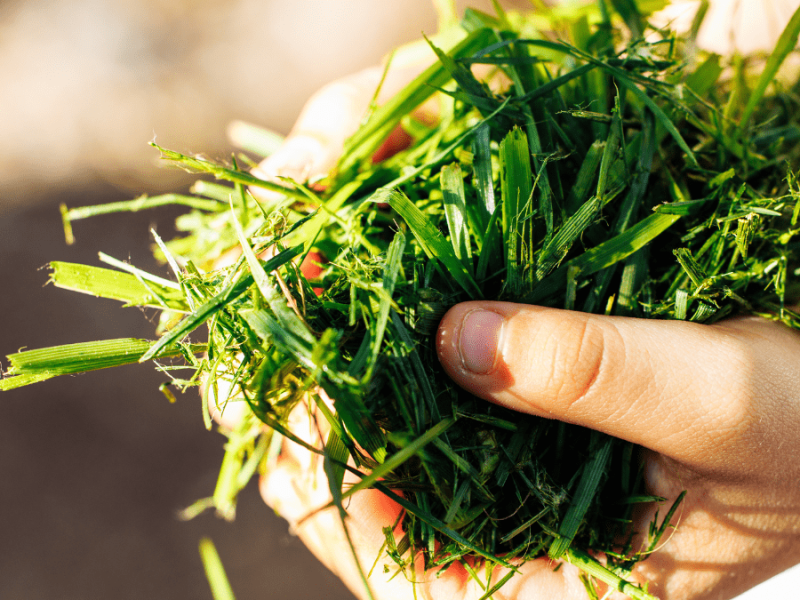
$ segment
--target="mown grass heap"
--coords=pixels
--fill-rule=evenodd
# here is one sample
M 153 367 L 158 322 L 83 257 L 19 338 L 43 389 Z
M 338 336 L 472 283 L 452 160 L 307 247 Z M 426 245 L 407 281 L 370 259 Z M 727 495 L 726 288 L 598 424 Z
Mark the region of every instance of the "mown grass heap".
M 459 561 L 478 579 L 472 556 L 500 566 L 546 555 L 571 561 L 583 569 L 590 597 L 600 579 L 638 599 L 652 596 L 625 580 L 634 564 L 654 549 L 670 525 L 678 500 L 645 534 L 645 545 L 634 547 L 630 519 L 635 504 L 660 500 L 645 495 L 634 446 L 591 430 L 515 413 L 478 399 L 452 385 L 437 364 L 433 339 L 439 319 L 452 304 L 469 299 L 497 299 L 606 314 L 712 323 L 735 313 L 753 313 L 798 328 L 800 315 L 788 308 L 800 213 L 798 84 L 775 80 L 778 69 L 797 44 L 800 20 L 796 13 L 770 57 L 715 56 L 698 50 L 693 41 L 703 15 L 684 37 L 650 27 L 643 15 L 662 4 L 616 0 L 610 4 L 569 4 L 528 15 L 467 11 L 460 30 L 430 42 L 440 59 L 386 105 L 373 110 L 347 146 L 336 171 L 320 186 L 262 181 L 239 167 L 242 157 L 229 166 L 160 149 L 164 158 L 234 185 L 198 181 L 190 195 L 171 195 L 91 208 L 64 210 L 65 224 L 98 213 L 183 203 L 193 209 L 176 221 L 184 236 L 166 243 L 157 238 L 159 254 L 172 266 L 177 281 L 163 279 L 106 256 L 100 258 L 117 270 L 52 262 L 55 285 L 162 311 L 159 341 L 111 340 L 12 354 L 2 390 L 61 375 L 151 359 L 170 380 L 162 388 L 169 397 L 207 381 L 206 394 L 226 402 L 223 386 L 248 403 L 251 414 L 232 432 L 215 495 L 188 511 L 214 506 L 224 515 L 232 515 L 237 491 L 279 451 L 283 437 L 305 445 L 286 428 L 287 414 L 302 401 L 315 405 L 330 431 L 324 447 L 307 449 L 324 455 L 334 503 L 341 510 L 349 494 L 372 485 L 404 506 L 402 540 L 386 530 L 386 552 L 411 578 L 414 554 L 423 553 L 427 568 Z M 377 165 L 370 158 L 398 123 L 414 137 L 411 146 Z M 309 283 L 295 265 L 312 249 L 327 259 L 322 276 Z M 440 98 L 441 118 L 433 125 L 412 120 L 412 110 L 435 93 Z M 244 251 L 234 265 L 215 270 L 215 260 L 237 244 Z M 281 192 L 281 201 L 261 202 L 247 192 L 248 185 Z M 490 65 L 492 86 L 474 76 L 474 65 Z M 513 575 L 483 582 L 487 598 Z M 342 489 L 346 468 L 362 477 L 360 484 Z M 604 552 L 607 567 L 590 557 Z M 332 411 L 320 395 L 334 399 Z

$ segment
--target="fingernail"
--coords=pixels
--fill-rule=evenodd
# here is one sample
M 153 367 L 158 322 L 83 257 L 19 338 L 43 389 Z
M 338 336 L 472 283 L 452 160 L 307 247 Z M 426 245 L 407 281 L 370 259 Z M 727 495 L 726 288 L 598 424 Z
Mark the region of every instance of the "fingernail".
M 481 309 L 470 311 L 464 318 L 460 328 L 458 347 L 463 367 L 468 371 L 478 374 L 487 374 L 494 368 L 497 357 L 497 351 L 504 322 L 504 318 L 497 313 Z

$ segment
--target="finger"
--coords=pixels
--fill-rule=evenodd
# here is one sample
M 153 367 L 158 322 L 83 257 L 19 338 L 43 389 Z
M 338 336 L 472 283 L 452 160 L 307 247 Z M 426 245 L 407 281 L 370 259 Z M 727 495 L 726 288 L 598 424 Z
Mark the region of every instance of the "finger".
M 711 326 L 682 322 L 611 317 L 501 302 L 469 302 L 455 306 L 445 316 L 439 328 L 438 351 L 442 365 L 455 382 L 476 395 L 516 410 L 587 426 L 638 443 L 695 467 L 758 470 L 775 462 L 775 438 L 800 426 L 794 392 L 799 384 L 800 342 L 795 331 L 754 318 L 734 320 Z
M 235 387 L 230 379 L 221 375 L 216 377 L 213 384 L 209 385 L 208 380 L 204 377 L 201 383 L 201 397 L 206 398 L 210 417 L 225 429 L 232 431 L 236 428 L 250 411 L 249 407 L 243 397 Z
M 383 68 L 373 67 L 326 85 L 311 97 L 304 107 L 292 130 L 281 147 L 273 154 L 260 163 L 253 173 L 257 176 L 273 181 L 278 177 L 287 177 L 299 182 L 311 180 L 325 175 L 334 167 L 343 150 L 345 140 L 355 132 L 366 112 L 383 75 Z M 394 94 L 420 70 L 416 67 L 389 70 L 382 86 L 378 102 Z M 395 151 L 405 138 L 399 133 L 395 133 L 381 150 L 383 157 L 388 156 L 387 151 Z M 266 198 L 276 198 L 276 194 L 255 188 L 254 193 Z

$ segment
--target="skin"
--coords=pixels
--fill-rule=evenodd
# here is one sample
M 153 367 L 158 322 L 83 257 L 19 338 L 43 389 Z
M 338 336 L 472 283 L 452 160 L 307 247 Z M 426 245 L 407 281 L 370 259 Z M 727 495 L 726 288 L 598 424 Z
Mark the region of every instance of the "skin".
M 609 317 L 500 302 L 470 302 L 454 306 L 442 320 L 438 334 L 438 357 L 453 381 L 480 397 L 516 410 L 590 427 L 641 445 L 648 492 L 672 500 L 684 489 L 688 491 L 676 529 L 636 571 L 634 578 L 663 600 L 729 599 L 800 561 L 800 334 L 781 325 L 754 317 L 738 317 L 710 326 L 689 323 Z M 315 511 L 331 501 L 320 459 L 288 441 L 280 458 L 260 484 L 264 500 L 289 521 L 292 529 L 322 562 L 343 579 L 358 597 L 366 596 L 336 511 Z M 346 137 L 356 128 L 381 73 L 374 69 L 324 87 L 309 102 L 282 148 L 259 166 L 256 173 L 264 177 L 286 176 L 304 179 L 325 173 L 332 167 Z M 349 499 L 347 523 L 360 563 L 369 570 L 383 543 L 382 528 L 395 524 L 400 508 L 375 490 L 364 490 Z M 524 564 L 519 575 L 493 597 L 497 600 L 586 599 L 586 593 L 571 564 L 558 569 L 546 558 Z M 475 600 L 484 593 L 458 564 L 442 572 L 417 573 L 417 597 L 435 600 Z M 411 599 L 411 585 L 402 575 L 392 578 L 378 562 L 369 583 L 376 599 Z M 294 417 L 293 430 L 318 446 L 321 434 L 311 411 L 300 411 Z M 636 517 L 636 529 L 644 532 L 657 507 L 645 507 Z M 386 93 L 407 81 L 408 73 L 390 73 Z M 382 151 L 402 143 L 402 132 L 395 132 Z M 237 419 L 232 409 L 221 420 Z

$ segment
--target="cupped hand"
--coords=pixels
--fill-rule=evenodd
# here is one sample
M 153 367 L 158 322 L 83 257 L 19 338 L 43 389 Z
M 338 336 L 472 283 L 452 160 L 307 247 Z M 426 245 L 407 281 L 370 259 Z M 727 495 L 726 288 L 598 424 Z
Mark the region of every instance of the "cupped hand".
M 640 444 L 648 493 L 674 500 L 683 489 L 687 491 L 675 528 L 656 551 L 635 569 L 634 579 L 665 600 L 729 599 L 800 561 L 800 343 L 800 335 L 780 324 L 753 317 L 737 317 L 710 326 L 681 322 L 608 317 L 499 302 L 471 302 L 453 307 L 444 318 L 439 329 L 438 350 L 442 365 L 455 382 L 480 397 L 520 411 L 586 426 Z M 263 497 L 285 518 L 308 547 L 360 597 L 365 590 L 335 508 L 316 511 L 331 501 L 320 458 L 286 441 L 283 455 L 261 482 Z M 323 88 L 308 104 L 282 149 L 262 163 L 256 173 L 266 177 L 287 176 L 303 181 L 325 174 L 334 164 L 346 137 L 356 129 L 380 77 L 380 70 L 371 70 Z M 347 506 L 347 526 L 362 568 L 372 572 L 369 582 L 376 599 L 412 598 L 411 582 L 382 554 L 383 528 L 395 525 L 401 508 L 376 490 L 354 493 Z M 586 592 L 575 568 L 541 559 L 523 564 L 518 575 L 493 597 L 497 600 L 586 599 Z M 440 600 L 480 598 L 486 592 L 456 563 L 444 571 L 416 572 L 416 597 Z M 319 443 L 315 422 L 300 418 L 293 430 L 303 432 L 310 443 Z M 644 533 L 657 507 L 650 507 L 637 514 L 635 528 Z M 387 93 L 408 79 L 408 73 L 389 78 Z M 399 130 L 383 151 L 387 153 L 404 139 Z M 504 574 L 497 570 L 491 580 L 496 581 Z

